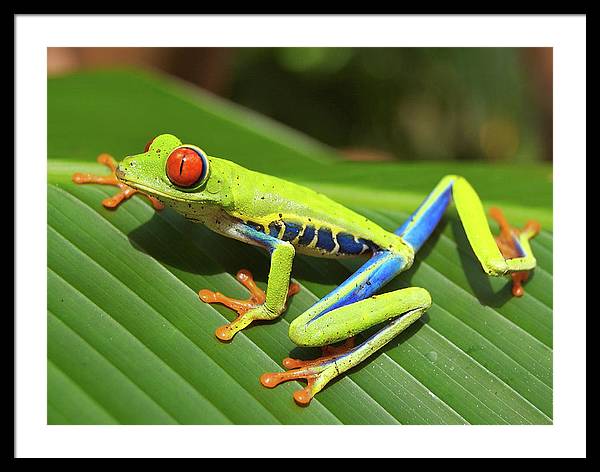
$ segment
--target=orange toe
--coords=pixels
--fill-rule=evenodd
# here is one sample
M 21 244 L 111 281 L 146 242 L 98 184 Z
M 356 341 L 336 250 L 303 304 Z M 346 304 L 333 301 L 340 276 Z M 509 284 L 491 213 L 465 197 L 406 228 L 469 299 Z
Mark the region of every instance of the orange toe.
M 260 378 L 260 383 L 267 388 L 273 388 L 280 384 L 280 383 L 292 380 L 307 380 L 307 386 L 300 390 L 294 391 L 293 396 L 294 400 L 299 404 L 304 406 L 309 404 L 313 397 L 314 397 L 313 386 L 320 372 L 300 369 L 294 369 L 286 372 L 274 373 L 263 373 Z
M 87 173 L 74 173 L 72 176 L 72 181 L 77 184 L 98 184 L 115 186 L 120 189 L 119 193 L 102 201 L 103 206 L 109 209 L 117 208 L 121 203 L 137 193 L 143 195 L 148 198 L 155 210 L 161 210 L 165 207 L 159 200 L 154 197 L 138 191 L 118 180 L 115 174 L 117 163 L 113 157 L 108 154 L 100 154 L 97 159 L 97 162 L 108 167 L 110 171 L 109 175 L 100 176 Z
M 500 233 L 495 238 L 497 244 L 503 257 L 506 259 L 521 257 L 522 255 L 517 245 L 516 241 L 521 233 L 530 233 L 529 237 L 533 237 L 539 233 L 541 226 L 539 222 L 532 220 L 528 221 L 522 230 L 510 225 L 499 208 L 490 208 L 490 216 L 499 223 Z M 525 292 L 522 284 L 529 278 L 529 271 L 516 272 L 511 274 L 512 282 L 512 295 L 518 297 L 522 297 Z

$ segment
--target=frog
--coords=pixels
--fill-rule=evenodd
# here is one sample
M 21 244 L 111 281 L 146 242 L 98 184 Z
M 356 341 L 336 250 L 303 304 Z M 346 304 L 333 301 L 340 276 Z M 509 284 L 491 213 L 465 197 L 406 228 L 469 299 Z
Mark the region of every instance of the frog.
M 462 176 L 453 174 L 444 176 L 405 222 L 394 231 L 388 231 L 369 219 L 323 194 L 302 185 L 277 177 L 251 170 L 226 159 L 210 156 L 195 144 L 186 144 L 173 134 L 164 133 L 150 140 L 142 153 L 127 155 L 119 163 L 109 154 L 101 154 L 97 160 L 110 168 L 110 175 L 74 174 L 71 179 L 78 184 L 93 183 L 118 186 L 121 192 L 102 201 L 105 207 L 114 209 L 137 193 L 147 197 L 157 211 L 170 207 L 190 221 L 204 225 L 219 234 L 265 250 L 270 258 L 266 289 L 260 289 L 249 270 L 240 268 L 235 277 L 249 291 L 249 298 L 240 300 L 206 289 L 199 290 L 198 297 L 203 303 L 224 305 L 238 314 L 233 320 L 215 329 L 215 337 L 222 342 L 231 342 L 236 334 L 256 321 L 275 320 L 283 314 L 291 297 L 300 291 L 300 285 L 290 277 L 295 254 L 324 258 L 362 258 L 366 260 L 353 274 L 297 317 L 289 325 L 289 338 L 299 347 L 320 347 L 323 353 L 315 359 L 304 360 L 288 357 L 282 361 L 283 371 L 262 373 L 258 379 L 264 387 L 273 388 L 285 381 L 297 380 L 307 382 L 305 387 L 292 393 L 297 405 L 305 406 L 332 380 L 364 362 L 419 319 L 432 306 L 432 297 L 424 287 L 410 287 L 379 293 L 385 284 L 412 266 L 416 255 L 438 226 L 447 208 L 453 203 L 471 248 L 483 271 L 491 277 L 512 277 L 512 295 L 519 297 L 524 295 L 524 283 L 537 264 L 529 241 L 540 232 L 540 223 L 530 219 L 522 229 L 510 226 L 499 207 L 490 208 L 490 217 L 497 221 L 500 231 L 496 237 L 492 234 L 481 200 L 471 184 Z M 358 335 L 366 332 L 361 341 L 357 343 Z

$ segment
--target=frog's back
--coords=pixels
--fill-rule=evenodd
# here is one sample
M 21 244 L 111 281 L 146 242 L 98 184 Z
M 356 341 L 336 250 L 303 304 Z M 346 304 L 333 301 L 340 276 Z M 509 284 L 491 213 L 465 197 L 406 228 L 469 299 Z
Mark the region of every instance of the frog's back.
M 238 168 L 232 169 L 236 183 L 232 187 L 233 205 L 230 211 L 231 215 L 260 231 L 293 244 L 298 252 L 314 256 L 329 257 L 354 256 L 369 253 L 379 249 L 402 250 L 406 247 L 398 236 L 385 230 L 367 218 L 347 208 L 324 195 L 311 189 L 282 179 L 252 171 L 232 164 Z

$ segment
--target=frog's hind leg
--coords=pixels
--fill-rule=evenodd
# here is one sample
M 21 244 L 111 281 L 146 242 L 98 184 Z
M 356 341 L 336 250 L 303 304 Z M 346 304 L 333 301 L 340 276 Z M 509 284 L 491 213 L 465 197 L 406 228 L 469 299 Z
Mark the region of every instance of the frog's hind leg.
M 284 367 L 289 368 L 287 372 L 266 373 L 261 376 L 260 380 L 263 385 L 271 388 L 285 381 L 302 379 L 307 381 L 307 386 L 303 389 L 294 392 L 294 398 L 298 404 L 308 404 L 317 392 L 323 389 L 327 383 L 344 372 L 360 363 L 380 349 L 418 319 L 431 305 L 431 298 L 428 292 L 422 288 L 412 287 L 378 295 L 333 310 L 301 328 L 303 333 L 299 339 L 299 333 L 291 334 L 295 326 L 290 327 L 290 334 L 296 343 L 316 346 L 339 341 L 340 334 L 347 333 L 354 335 L 373 326 L 385 323 L 381 329 L 360 344 L 343 351 L 311 361 L 285 360 Z
M 118 180 L 115 174 L 117 163 L 113 157 L 108 154 L 104 153 L 98 156 L 97 161 L 110 169 L 111 173 L 108 175 L 102 176 L 86 173 L 75 173 L 72 177 L 73 182 L 79 184 L 86 184 L 91 183 L 116 186 L 120 189 L 119 193 L 111 197 L 105 199 L 101 202 L 105 207 L 111 209 L 116 208 L 119 204 L 128 199 L 135 194 L 139 193 L 147 197 L 156 210 L 161 210 L 165 206 L 154 197 L 143 193 L 126 185 Z
M 425 290 L 416 288 L 405 289 L 376 296 L 371 296 L 410 263 L 397 254 L 386 251 L 379 251 L 355 273 L 337 288 L 314 305 L 291 323 L 289 331 L 290 338 L 299 346 L 327 346 L 350 338 L 374 325 L 393 319 L 394 320 L 368 339 L 355 347 L 353 341 L 346 341 L 346 345 L 341 348 L 326 347 L 322 357 L 307 361 L 288 358 L 284 359 L 283 364 L 288 371 L 262 374 L 260 381 L 264 386 L 272 388 L 285 381 L 302 379 L 307 381 L 307 388 L 294 392 L 294 399 L 300 404 L 306 404 L 331 380 L 371 355 L 417 319 L 431 305 L 431 298 Z
M 497 221 L 500 228 L 500 233 L 495 238 L 497 244 L 501 252 L 505 259 L 514 259 L 526 257 L 531 251 L 528 241 L 538 234 L 540 230 L 540 224 L 535 221 L 528 221 L 523 229 L 516 228 L 510 225 L 499 208 L 494 207 L 489 210 L 490 216 Z M 519 297 L 525 293 L 522 285 L 529 277 L 529 271 L 525 270 L 511 273 L 512 283 L 512 291 L 513 295 Z
M 499 210 L 492 210 L 491 216 L 499 222 L 501 229 L 500 235 L 494 238 L 489 227 L 481 201 L 474 189 L 463 177 L 452 175 L 445 176 L 408 220 L 395 232 L 417 252 L 434 230 L 449 204 L 453 200 L 469 242 L 484 271 L 491 276 L 513 276 L 513 295 L 520 296 L 524 293 L 521 284 L 527 277 L 527 272 L 534 269 L 537 264 L 528 241 L 539 232 L 540 224 L 531 220 L 522 231 L 508 225 Z

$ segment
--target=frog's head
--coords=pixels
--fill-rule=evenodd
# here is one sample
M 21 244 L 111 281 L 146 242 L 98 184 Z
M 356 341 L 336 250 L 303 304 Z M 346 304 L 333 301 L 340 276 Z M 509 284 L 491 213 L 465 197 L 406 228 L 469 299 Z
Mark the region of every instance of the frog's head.
M 120 162 L 116 172 L 118 179 L 127 185 L 157 198 L 162 202 L 172 206 L 178 202 L 214 202 L 219 197 L 215 193 L 207 190 L 210 185 L 211 175 L 213 178 L 216 170 L 212 168 L 213 159 L 208 157 L 204 151 L 195 145 L 184 144 L 176 137 L 170 134 L 161 134 L 148 143 L 143 153 L 126 157 Z

